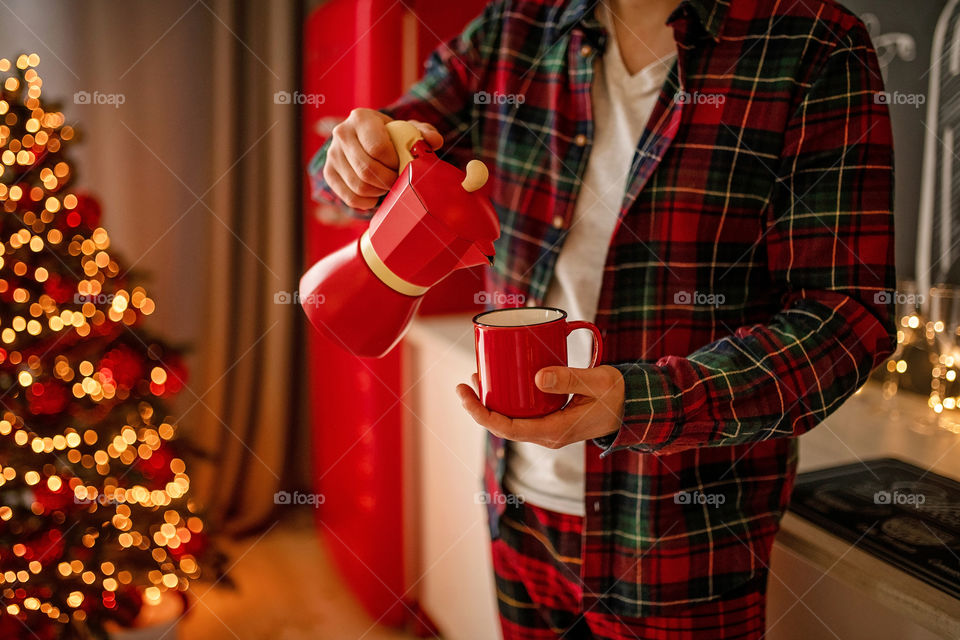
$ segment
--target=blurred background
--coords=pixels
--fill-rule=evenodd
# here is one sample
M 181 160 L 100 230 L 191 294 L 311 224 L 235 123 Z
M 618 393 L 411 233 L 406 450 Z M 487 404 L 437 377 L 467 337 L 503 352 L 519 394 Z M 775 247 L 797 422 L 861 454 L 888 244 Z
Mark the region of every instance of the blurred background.
M 195 479 L 217 521 L 237 531 L 262 525 L 267 509 L 264 502 L 282 482 L 305 482 L 309 448 L 297 445 L 307 437 L 305 423 L 298 418 L 302 364 L 298 359 L 301 326 L 292 306 L 263 305 L 273 292 L 295 288 L 301 262 L 299 115 L 295 106 L 273 103 L 274 92 L 296 88 L 299 78 L 304 6 L 300 3 L 7 2 L 0 25 L 7 58 L 24 53 L 38 53 L 46 100 L 58 100 L 67 120 L 79 133 L 71 152 L 78 184 L 98 197 L 104 210 L 103 222 L 128 267 L 145 274 L 145 284 L 159 303 L 150 322 L 172 342 L 186 345 L 191 382 L 177 401 L 202 446 L 222 452 L 216 469 L 198 470 Z
M 184 346 L 189 377 L 173 403 L 182 434 L 209 456 L 188 458 L 192 492 L 225 556 L 223 580 L 213 571 L 194 583 L 185 609 L 154 626 L 156 634 L 124 637 L 276 639 L 442 637 L 476 639 L 498 637 L 480 485 L 483 433 L 462 416 L 452 388 L 474 369 L 469 317 L 491 301 L 479 271 L 464 272 L 432 293 L 405 343 L 381 361 L 358 360 L 313 333 L 296 303 L 297 281 L 306 266 L 359 235 L 365 225 L 335 206 L 312 202 L 305 167 L 332 129 L 353 108 L 386 106 L 416 80 L 429 53 L 479 13 L 485 1 L 387 0 L 0 0 L 0 58 L 37 53 L 45 100 L 59 100 L 67 123 L 79 133 L 71 155 L 78 185 L 98 197 L 114 249 L 138 275 L 157 307 L 145 323 L 169 342 Z M 834 430 L 805 438 L 810 460 L 826 464 L 883 453 L 928 460 L 930 468 L 958 468 L 955 372 L 951 355 L 960 343 L 960 297 L 953 223 L 960 207 L 956 127 L 960 44 L 956 1 L 930 0 L 904 9 L 896 0 L 848 0 L 871 30 L 887 83 L 897 153 L 896 210 L 901 348 L 877 376 L 875 403 L 833 420 Z M 809 525 L 796 524 L 776 555 L 783 580 L 771 580 L 771 638 L 936 638 L 960 627 L 958 601 L 908 579 Z M 896 435 L 882 442 L 858 431 L 845 436 L 846 450 L 831 439 L 849 424 L 870 425 L 885 419 Z

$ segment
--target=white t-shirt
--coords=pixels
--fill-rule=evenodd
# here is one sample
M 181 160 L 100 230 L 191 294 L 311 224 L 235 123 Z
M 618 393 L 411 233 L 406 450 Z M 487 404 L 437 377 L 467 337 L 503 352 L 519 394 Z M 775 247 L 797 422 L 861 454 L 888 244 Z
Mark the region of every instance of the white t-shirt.
M 591 92 L 594 122 L 594 141 L 574 211 L 573 218 L 556 263 L 554 275 L 547 292 L 544 304 L 567 310 L 568 319 L 593 321 L 596 315 L 607 251 L 617 222 L 636 148 L 676 54 L 654 62 L 633 75 L 629 74 L 623 61 L 605 5 L 597 6 L 598 18 L 608 30 L 608 43 L 602 59 L 595 61 L 595 72 Z M 585 442 L 580 442 L 555 450 L 529 443 L 509 442 L 504 486 L 526 501 L 553 511 L 581 516 L 585 514 L 584 489 Z M 573 367 L 588 367 L 592 352 L 592 336 L 587 330 L 572 332 L 568 341 L 569 364 Z

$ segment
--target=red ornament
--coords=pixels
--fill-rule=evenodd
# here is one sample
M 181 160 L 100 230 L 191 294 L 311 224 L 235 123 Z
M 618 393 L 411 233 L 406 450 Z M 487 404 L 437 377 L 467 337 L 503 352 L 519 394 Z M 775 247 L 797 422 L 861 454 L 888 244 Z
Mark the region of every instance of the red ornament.
M 182 390 L 188 378 L 189 373 L 184 360 L 179 354 L 170 354 L 165 356 L 162 365 L 167 374 L 165 382 L 161 385 L 151 384 L 151 389 L 156 395 L 167 397 L 177 394 Z
M 45 514 L 57 510 L 62 510 L 77 504 L 74 493 L 67 485 L 65 479 L 61 484 L 59 490 L 55 491 L 51 490 L 45 478 L 39 483 L 33 487 L 34 500 L 43 506 Z
M 0 637 L 13 639 L 28 635 L 25 623 L 20 621 L 12 615 L 5 614 L 0 616 Z
M 48 295 L 52 298 L 59 304 L 61 304 L 73 301 L 73 297 L 77 290 L 76 283 L 67 280 L 55 273 L 51 273 L 44 284 L 44 293 Z
M 153 451 L 151 456 L 147 459 L 138 461 L 137 465 L 148 478 L 153 481 L 151 489 L 162 489 L 166 484 L 174 479 L 174 474 L 170 468 L 170 463 L 174 456 L 167 446 L 161 445 L 157 450 Z
M 121 626 L 128 627 L 132 626 L 140 612 L 143 605 L 142 595 L 137 587 L 131 585 L 122 588 L 115 592 L 104 591 L 102 595 L 103 604 L 111 610 L 110 617 Z
M 131 389 L 146 375 L 146 363 L 144 357 L 126 345 L 121 345 L 107 352 L 101 359 L 100 367 L 109 369 L 113 379 L 118 386 Z
M 83 193 L 77 193 L 78 202 L 74 210 L 79 215 L 80 221 L 84 226 L 92 229 L 98 227 L 101 219 L 101 208 L 98 200 L 91 196 Z
M 168 547 L 168 552 L 174 559 L 178 560 L 187 555 L 198 556 L 202 554 L 207 547 L 209 542 L 205 532 L 196 533 L 192 533 L 189 541 L 182 543 L 177 548 Z
M 60 413 L 66 406 L 69 400 L 69 395 L 65 387 L 61 383 L 49 380 L 41 383 L 37 382 L 29 387 L 26 394 L 29 411 L 34 415 L 48 415 Z
M 31 540 L 23 542 L 26 549 L 22 557 L 28 561 L 37 561 L 46 566 L 56 562 L 62 557 L 65 546 L 63 537 L 60 531 L 56 529 L 50 529 Z

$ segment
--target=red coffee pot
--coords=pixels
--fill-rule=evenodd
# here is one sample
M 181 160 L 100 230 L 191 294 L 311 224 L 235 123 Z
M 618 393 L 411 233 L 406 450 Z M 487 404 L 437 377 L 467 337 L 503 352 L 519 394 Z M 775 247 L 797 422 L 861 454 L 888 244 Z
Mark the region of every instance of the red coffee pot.
M 381 357 L 390 351 L 404 335 L 425 293 L 454 270 L 492 263 L 495 239 L 499 237 L 499 221 L 490 200 L 478 192 L 489 176 L 485 165 L 479 160 L 469 161 L 465 173 L 438 158 L 413 125 L 405 121 L 393 121 L 386 125 L 400 160 L 397 179 L 361 237 L 317 262 L 301 277 L 299 289 L 300 302 L 312 324 L 333 341 L 361 357 Z

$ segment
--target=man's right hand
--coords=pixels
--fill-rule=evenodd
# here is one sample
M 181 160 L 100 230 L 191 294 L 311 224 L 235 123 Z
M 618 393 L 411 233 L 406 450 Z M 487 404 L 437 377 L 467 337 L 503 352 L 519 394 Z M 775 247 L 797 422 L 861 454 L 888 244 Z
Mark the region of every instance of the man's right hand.
M 352 111 L 346 120 L 334 127 L 323 170 L 323 177 L 335 194 L 347 205 L 355 209 L 366 210 L 373 208 L 381 197 L 390 189 L 397 177 L 398 157 L 385 125 L 392 120 L 386 115 L 373 109 L 359 108 Z M 416 121 L 410 121 L 417 127 L 427 143 L 436 150 L 443 144 L 443 138 L 432 125 Z

